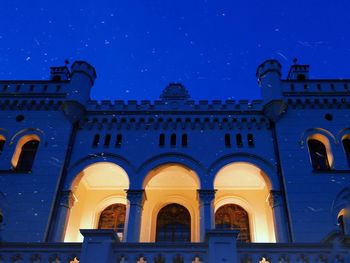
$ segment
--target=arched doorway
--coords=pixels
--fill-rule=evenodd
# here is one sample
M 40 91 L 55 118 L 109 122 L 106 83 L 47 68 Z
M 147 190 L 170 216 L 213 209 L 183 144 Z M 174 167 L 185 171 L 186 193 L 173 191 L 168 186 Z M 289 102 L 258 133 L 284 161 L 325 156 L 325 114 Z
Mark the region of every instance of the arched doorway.
M 240 231 L 238 235 L 237 241 L 240 242 L 247 242 L 247 243 L 251 241 L 250 229 L 249 218 L 248 213 L 241 206 L 234 204 L 227 204 L 222 206 L 216 211 L 215 216 L 215 228 L 225 230 L 238 230 Z
M 156 238 L 156 242 L 190 242 L 191 238 L 191 218 L 190 214 L 184 206 L 177 204 L 172 203 L 162 208 L 159 212 L 157 216 Z
M 121 228 L 124 229 L 127 202 L 125 190 L 129 188 L 129 179 L 127 174 L 124 169 L 114 163 L 106 162 L 98 162 L 84 168 L 76 177 L 73 183 L 72 188 L 75 201 L 68 218 L 64 241 L 67 242 L 79 242 L 83 240 L 79 230 L 84 229 L 112 228 L 116 230 L 117 234 L 122 238 Z
M 188 211 L 190 220 L 189 221 L 190 241 L 195 242 L 199 241 L 199 206 L 197 194 L 197 191 L 200 187 L 199 179 L 196 173 L 191 169 L 182 165 L 174 163 L 170 163 L 156 167 L 148 173 L 143 182 L 143 187 L 145 190 L 146 200 L 143 207 L 140 240 L 142 242 L 155 242 L 159 237 L 157 235 L 159 228 L 158 220 L 161 213 L 167 205 L 176 204 L 184 208 L 176 211 Z
M 223 225 L 219 227 L 224 227 L 226 221 L 227 227 L 229 223 L 231 228 L 242 228 L 239 239 L 244 242 L 275 242 L 274 223 L 272 209 L 269 204 L 268 199 L 270 193 L 269 188 L 270 183 L 267 175 L 258 167 L 252 163 L 244 162 L 235 162 L 224 166 L 216 175 L 214 182 L 214 189 L 217 189 L 215 200 L 215 221 Z M 240 219 L 237 218 L 238 214 Z

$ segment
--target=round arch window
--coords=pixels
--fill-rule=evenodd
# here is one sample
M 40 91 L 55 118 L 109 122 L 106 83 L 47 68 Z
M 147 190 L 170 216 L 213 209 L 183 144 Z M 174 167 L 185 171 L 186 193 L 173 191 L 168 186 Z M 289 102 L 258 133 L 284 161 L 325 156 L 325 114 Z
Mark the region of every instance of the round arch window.
M 215 223 L 216 229 L 229 230 L 238 230 L 240 231 L 238 236 L 237 241 L 244 242 L 251 242 L 250 234 L 249 221 L 248 213 L 240 206 L 235 204 L 229 204 L 222 206 L 216 211 L 215 216 Z
M 191 242 L 191 217 L 189 211 L 185 207 L 178 204 L 169 204 L 161 209 L 158 214 L 157 219 L 156 242 Z

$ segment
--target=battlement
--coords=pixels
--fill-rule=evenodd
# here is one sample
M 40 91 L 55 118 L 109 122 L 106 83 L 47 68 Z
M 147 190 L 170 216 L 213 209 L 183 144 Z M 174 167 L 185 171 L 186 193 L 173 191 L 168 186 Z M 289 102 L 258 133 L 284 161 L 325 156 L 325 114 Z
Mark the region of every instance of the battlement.
M 350 79 L 324 79 L 306 80 L 302 81 L 298 80 L 291 80 L 287 79 L 282 81 L 283 96 L 330 96 L 328 95 L 337 96 L 350 96 Z
M 101 111 L 99 110 L 107 111 L 138 111 L 142 110 L 153 111 L 175 111 L 179 112 L 186 111 L 236 111 L 258 111 L 262 110 L 263 104 L 262 100 L 252 100 L 254 101 L 242 100 L 237 101 L 231 100 L 222 101 L 220 100 L 215 100 L 211 101 L 205 100 L 201 100 L 197 101 L 193 100 L 176 101 L 156 100 L 155 101 L 145 100 L 140 101 L 134 100 L 125 101 L 121 100 L 109 101 L 110 100 L 95 101 L 97 100 L 92 100 L 88 102 L 86 109 L 90 111 Z
M 20 80 L 16 81 L 10 80 L 0 81 L 0 97 L 46 97 L 57 96 L 64 97 L 66 92 L 68 91 L 68 87 L 69 81 L 39 80 L 28 81 L 26 80 Z
M 267 60 L 260 65 L 257 70 L 257 76 L 262 92 L 262 100 L 238 100 L 240 101 L 228 100 L 224 101 L 218 100 L 192 100 L 188 91 L 181 83 L 170 83 L 162 92 L 159 100 L 152 101 L 148 100 L 144 100 L 138 101 L 134 100 L 124 101 L 120 100 L 110 101 L 109 100 L 97 101 L 89 99 L 90 90 L 96 77 L 96 71 L 91 65 L 83 61 L 75 61 L 69 70 L 67 66 L 55 67 L 51 67 L 51 71 L 50 80 L 6 80 L 0 81 L 0 98 L 7 98 L 4 100 L 21 100 L 34 101 L 38 100 L 41 105 L 40 98 L 55 99 L 75 101 L 81 104 L 89 111 L 141 111 L 145 110 L 154 112 L 159 111 L 171 111 L 175 112 L 188 111 L 217 111 L 221 112 L 230 111 L 262 111 L 265 104 L 272 100 L 282 100 L 287 101 L 291 97 L 322 97 L 326 96 L 337 97 L 341 98 L 350 96 L 350 79 L 308 79 L 309 66 L 293 64 L 286 79 L 281 79 L 281 65 L 279 61 L 275 60 Z M 13 104 L 7 101 L 7 105 Z M 303 77 L 299 76 L 301 73 Z

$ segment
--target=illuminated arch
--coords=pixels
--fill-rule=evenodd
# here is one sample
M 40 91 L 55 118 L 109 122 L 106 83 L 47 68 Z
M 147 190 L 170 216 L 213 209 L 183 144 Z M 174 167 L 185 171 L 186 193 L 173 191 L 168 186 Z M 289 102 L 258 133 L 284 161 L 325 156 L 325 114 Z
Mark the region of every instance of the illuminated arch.
M 231 204 L 240 206 L 248 213 L 250 233 L 251 240 L 254 242 L 275 242 L 274 226 L 272 210 L 267 200 L 270 192 L 271 186 L 268 176 L 259 167 L 252 163 L 248 162 L 232 162 L 222 167 L 217 173 L 214 179 L 214 189 L 217 190 L 215 198 L 215 211 L 224 205 Z
M 202 189 L 203 188 L 212 189 L 214 186 L 214 182 L 216 177 L 220 170 L 226 166 L 231 164 L 240 162 L 247 163 L 256 167 L 261 170 L 261 176 L 263 177 L 269 191 L 270 190 L 280 190 L 280 187 L 278 175 L 275 166 L 269 162 L 262 158 L 256 155 L 245 153 L 236 153 L 232 154 L 226 155 L 214 161 L 210 166 L 208 170 L 211 181 L 207 179 L 207 185 L 203 185 Z
M 133 165 L 126 159 L 120 156 L 114 154 L 104 153 L 99 153 L 95 154 L 92 154 L 84 157 L 76 161 L 68 168 L 68 172 L 65 181 L 63 189 L 66 190 L 72 190 L 75 184 L 79 183 L 80 177 L 80 172 L 89 166 L 97 163 L 104 162 L 112 163 L 120 167 L 128 174 L 130 187 L 131 188 L 133 184 L 133 180 L 135 172 Z
M 140 241 L 143 242 L 154 242 L 156 238 L 156 228 L 157 216 L 161 208 L 168 204 L 175 203 L 182 205 L 188 210 L 191 216 L 191 241 L 195 242 L 199 241 L 199 214 L 197 192 L 200 186 L 200 181 L 195 171 L 183 165 L 180 165 L 176 163 L 170 163 L 168 164 L 164 164 L 149 171 L 144 179 L 143 186 L 145 190 L 145 194 L 147 198 L 144 204 L 142 217 Z
M 71 185 L 71 190 L 73 191 L 75 202 L 71 209 L 67 223 L 67 227 L 65 235 L 65 241 L 72 242 L 80 241 L 83 239 L 78 229 L 94 229 L 98 228 L 98 222 L 101 212 L 109 206 L 113 204 L 120 204 L 127 205 L 127 202 L 125 190 L 129 189 L 129 176 L 123 168 L 114 163 L 106 162 L 98 162 L 89 165 L 80 171 Z
M 144 186 L 145 178 L 148 176 L 149 172 L 163 165 L 170 164 L 177 164 L 184 167 L 187 167 L 192 170 L 197 174 L 206 174 L 206 169 L 200 162 L 193 158 L 189 156 L 183 154 L 175 153 L 165 153 L 160 155 L 155 156 L 147 160 L 137 168 L 137 174 L 140 175 L 139 179 L 136 184 L 136 189 L 141 188 L 143 184 Z

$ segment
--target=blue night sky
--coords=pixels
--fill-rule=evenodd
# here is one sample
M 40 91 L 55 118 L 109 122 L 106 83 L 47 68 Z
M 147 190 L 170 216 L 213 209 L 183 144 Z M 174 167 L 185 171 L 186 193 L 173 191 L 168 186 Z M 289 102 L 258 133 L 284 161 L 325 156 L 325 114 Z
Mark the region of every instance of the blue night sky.
M 260 97 L 255 75 L 256 68 L 264 59 L 277 58 L 284 65 L 284 77 L 294 57 L 298 57 L 300 63 L 307 63 L 311 65 L 311 76 L 319 78 L 333 78 L 350 77 L 350 0 L 344 0 L 270 0 L 239 1 L 227 0 L 127 0 L 43 1 L 7 0 L 0 3 L 0 79 L 49 79 L 49 66 L 63 65 L 66 58 L 70 60 L 86 60 L 96 68 L 98 76 L 92 92 L 92 99 L 152 99 L 157 99 L 163 88 L 170 82 L 181 82 L 188 88 L 193 99 L 255 99 Z

